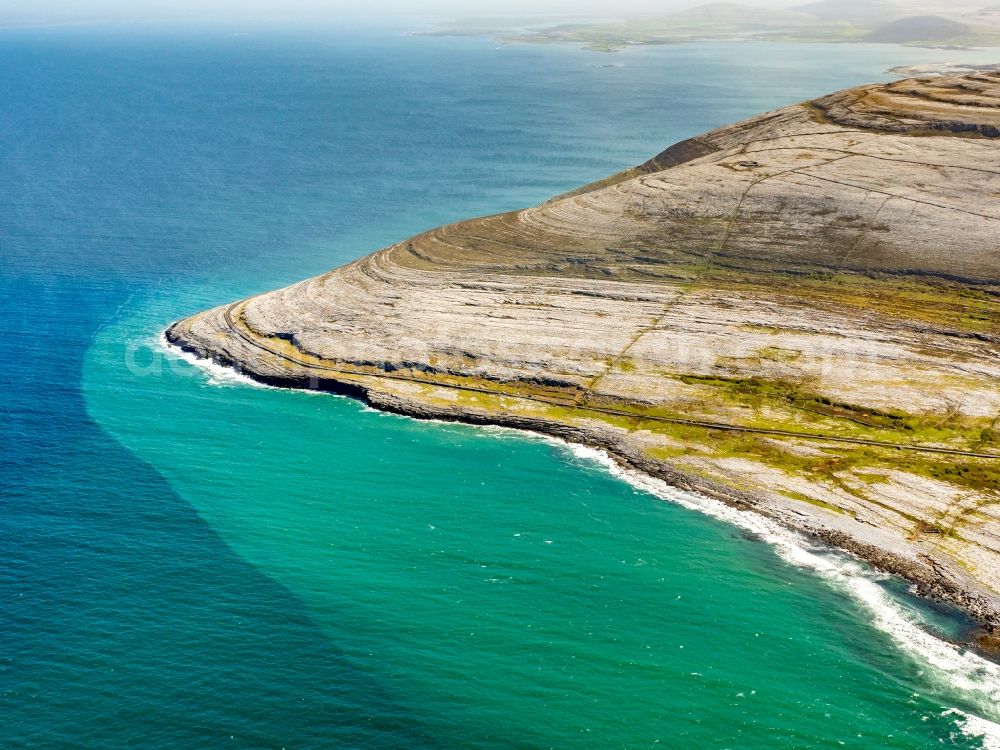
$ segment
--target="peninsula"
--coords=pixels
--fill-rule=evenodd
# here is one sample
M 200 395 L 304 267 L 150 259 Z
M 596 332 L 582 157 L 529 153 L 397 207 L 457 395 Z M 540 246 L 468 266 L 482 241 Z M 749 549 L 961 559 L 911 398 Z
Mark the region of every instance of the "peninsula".
M 909 579 L 921 594 L 957 603 L 981 622 L 986 641 L 1000 633 L 1000 72 L 980 72 L 859 87 L 788 107 L 675 144 L 643 164 L 525 210 L 459 222 L 420 234 L 310 280 L 193 315 L 170 326 L 165 336 L 175 345 L 270 384 L 350 394 L 382 409 L 414 416 L 513 426 L 604 448 L 622 464 L 774 519 Z

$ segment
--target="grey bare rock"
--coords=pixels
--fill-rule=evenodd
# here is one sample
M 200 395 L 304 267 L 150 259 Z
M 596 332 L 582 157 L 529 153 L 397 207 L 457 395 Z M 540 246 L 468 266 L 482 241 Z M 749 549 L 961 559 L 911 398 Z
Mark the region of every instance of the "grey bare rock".
M 169 341 L 268 383 L 348 393 L 378 407 L 415 416 L 509 425 L 605 448 L 626 465 L 780 521 L 908 578 L 921 593 L 962 605 L 992 632 L 1000 621 L 1000 73 L 981 73 L 860 87 L 762 115 L 680 143 L 640 166 L 523 211 L 465 221 L 428 231 L 310 280 L 194 315 L 169 327 Z

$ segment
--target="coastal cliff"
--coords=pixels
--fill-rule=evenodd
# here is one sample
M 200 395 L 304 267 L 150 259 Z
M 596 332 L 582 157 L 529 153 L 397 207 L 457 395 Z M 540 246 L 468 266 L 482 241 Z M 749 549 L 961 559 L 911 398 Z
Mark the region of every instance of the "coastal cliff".
M 169 327 L 169 342 L 265 382 L 344 393 L 403 414 L 529 429 L 605 448 L 623 464 L 776 519 L 910 579 L 920 593 L 958 603 L 992 633 L 1000 626 L 1000 73 L 974 74 L 855 88 L 769 113 L 674 145 L 646 163 L 523 211 L 469 220 L 431 230 L 313 279 L 194 315 Z

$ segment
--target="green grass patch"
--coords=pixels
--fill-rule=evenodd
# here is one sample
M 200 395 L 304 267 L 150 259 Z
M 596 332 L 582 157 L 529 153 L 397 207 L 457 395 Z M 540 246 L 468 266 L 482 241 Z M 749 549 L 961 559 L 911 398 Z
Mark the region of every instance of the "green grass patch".
M 1000 297 L 989 290 L 973 288 L 944 280 L 920 280 L 912 278 L 872 275 L 850 272 L 835 272 L 819 269 L 810 274 L 792 274 L 771 270 L 747 270 L 715 268 L 701 279 L 705 286 L 754 293 L 766 298 L 785 297 L 816 306 L 874 312 L 890 318 L 922 322 L 967 332 L 1000 332 Z
M 787 489 L 783 489 L 778 492 L 787 497 L 840 514 L 845 514 L 846 512 L 843 508 L 799 492 Z

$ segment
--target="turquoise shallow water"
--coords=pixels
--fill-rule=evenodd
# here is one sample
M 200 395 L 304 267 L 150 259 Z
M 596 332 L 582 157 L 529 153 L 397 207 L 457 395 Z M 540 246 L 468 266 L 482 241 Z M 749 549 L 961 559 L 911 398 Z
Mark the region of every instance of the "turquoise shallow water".
M 483 40 L 414 39 L 383 31 L 93 30 L 4 32 L 0 236 L 4 259 L 0 305 L 12 353 L 2 369 L 4 436 L 0 530 L 0 700 L 5 744 L 17 747 L 653 747 L 742 748 L 982 746 L 976 728 L 953 708 L 997 722 L 998 672 L 928 636 L 912 622 L 957 634 L 967 622 L 909 601 L 893 581 L 878 581 L 840 557 L 804 551 L 793 540 L 707 505 L 623 481 L 595 458 L 534 437 L 381 415 L 349 400 L 256 387 L 182 361 L 159 348 L 158 333 L 177 316 L 326 269 L 399 237 L 456 217 L 515 208 L 642 160 L 673 141 L 773 106 L 882 76 L 887 66 L 947 55 L 888 47 L 707 45 L 645 50 L 609 57 L 567 48 L 497 48 Z

